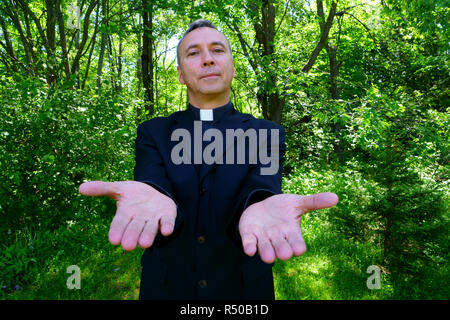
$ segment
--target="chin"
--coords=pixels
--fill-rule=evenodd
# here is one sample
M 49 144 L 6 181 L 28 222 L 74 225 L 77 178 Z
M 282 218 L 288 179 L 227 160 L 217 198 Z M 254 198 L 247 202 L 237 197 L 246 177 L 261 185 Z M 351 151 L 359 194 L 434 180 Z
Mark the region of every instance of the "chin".
M 226 91 L 224 87 L 211 87 L 209 88 L 201 88 L 199 91 L 203 94 L 220 94 Z

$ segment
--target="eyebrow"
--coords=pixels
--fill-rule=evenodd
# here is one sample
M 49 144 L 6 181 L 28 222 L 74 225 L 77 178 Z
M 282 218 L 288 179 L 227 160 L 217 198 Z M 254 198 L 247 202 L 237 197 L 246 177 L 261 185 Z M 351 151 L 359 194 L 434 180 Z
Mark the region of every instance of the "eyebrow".
M 218 41 L 214 41 L 210 43 L 212 44 L 210 45 L 219 45 L 225 48 L 226 46 L 222 43 L 224 42 Z M 187 52 L 191 49 L 194 48 L 201 46 L 198 44 L 192 44 L 184 51 Z

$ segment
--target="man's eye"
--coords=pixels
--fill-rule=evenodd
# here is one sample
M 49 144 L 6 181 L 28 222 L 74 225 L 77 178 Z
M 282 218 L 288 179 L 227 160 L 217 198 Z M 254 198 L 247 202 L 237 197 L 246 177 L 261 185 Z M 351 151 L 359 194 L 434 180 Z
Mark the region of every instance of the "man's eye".
M 189 53 L 188 52 L 188 56 L 192 56 L 198 53 L 194 51 Z
M 224 50 L 220 48 L 217 48 L 213 50 L 216 52 L 224 52 Z

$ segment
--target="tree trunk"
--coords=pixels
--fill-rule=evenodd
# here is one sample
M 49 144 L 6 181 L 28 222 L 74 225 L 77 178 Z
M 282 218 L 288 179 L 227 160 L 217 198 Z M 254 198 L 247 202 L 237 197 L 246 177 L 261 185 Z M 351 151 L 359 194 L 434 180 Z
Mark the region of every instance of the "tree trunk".
M 284 101 L 277 87 L 277 68 L 274 56 L 275 49 L 274 40 L 276 32 L 275 27 L 275 18 L 276 14 L 273 0 L 262 0 L 260 3 L 250 2 L 248 6 L 251 12 L 249 17 L 252 21 L 255 32 L 255 47 L 251 47 L 246 41 L 237 24 L 233 21 L 229 21 L 229 15 L 224 7 L 221 11 L 222 18 L 229 29 L 235 33 L 240 43 L 244 56 L 248 59 L 249 63 L 258 79 L 264 79 L 258 81 L 258 88 L 256 96 L 261 108 L 262 113 L 264 118 L 271 120 L 277 123 L 281 123 Z M 221 2 L 216 0 L 217 6 L 221 6 Z M 262 65 L 259 61 L 263 61 Z
M 55 40 L 56 14 L 56 0 L 45 0 L 46 5 L 47 17 L 46 21 L 47 43 L 48 50 L 47 53 L 47 83 L 50 85 L 55 83 L 57 79 L 57 75 L 56 74 L 57 70 L 57 66 L 55 54 Z
M 98 28 L 98 23 L 100 12 L 100 6 L 98 6 L 96 16 L 95 26 L 94 29 L 94 33 L 93 37 L 91 41 L 91 46 L 89 54 L 86 68 L 84 77 L 82 82 L 81 89 L 83 89 L 85 88 L 85 84 L 87 80 L 91 63 L 91 60 L 93 52 L 95 47 L 96 39 Z
M 340 100 L 340 91 L 338 83 L 339 73 L 339 67 L 337 61 L 337 47 L 332 45 L 327 44 L 326 46 L 329 58 L 330 68 L 330 90 L 331 96 L 333 100 Z M 333 129 L 336 135 L 336 138 L 334 144 L 334 150 L 338 157 L 339 161 L 343 161 L 343 148 L 342 144 L 341 129 L 340 116 L 338 113 L 338 121 L 334 124 Z
M 119 52 L 117 60 L 117 72 L 118 70 L 117 79 L 118 77 L 117 89 L 119 92 L 122 88 L 122 84 L 121 80 L 122 76 L 122 63 L 123 45 L 123 41 L 121 36 L 119 34 Z
M 47 52 L 51 51 L 51 50 L 48 45 L 48 41 L 44 30 L 41 25 L 40 20 L 29 7 L 27 2 L 23 0 L 17 0 L 18 4 L 19 3 L 23 10 L 25 15 L 30 16 L 31 18 L 34 22 L 41 38 L 42 44 Z M 17 7 L 13 4 L 15 15 L 18 20 L 17 13 Z M 30 50 L 31 57 L 32 56 L 34 55 L 32 50 Z M 31 45 L 30 44 L 30 49 L 32 49 Z
M 25 53 L 26 61 L 25 63 L 31 70 L 33 67 L 32 48 L 28 40 L 23 31 L 23 30 L 18 14 L 18 10 L 16 5 L 12 3 L 10 4 L 7 0 L 5 3 L 5 8 L 15 27 L 19 34 Z
M 36 61 L 36 52 L 34 49 L 34 44 L 33 37 L 31 31 L 30 19 L 29 15 L 27 11 L 24 11 L 24 17 L 26 29 L 26 33 L 28 41 L 30 45 L 32 57 L 33 62 L 34 61 Z
M 139 98 L 141 86 L 142 72 L 142 64 L 141 60 L 142 50 L 142 45 L 141 41 L 142 37 L 140 32 L 138 30 L 137 37 L 137 58 L 136 56 L 137 64 L 136 62 L 137 67 L 136 72 L 137 82 L 137 95 Z M 138 28 L 136 29 L 140 30 L 141 26 L 141 15 L 142 14 L 138 13 Z
M 259 22 L 254 23 L 255 35 L 258 42 L 263 47 L 262 57 L 262 61 L 270 61 L 269 65 L 263 65 L 264 71 L 266 74 L 266 80 L 262 85 L 263 89 L 258 96 L 263 109 L 263 114 L 265 118 L 280 124 L 281 120 L 283 106 L 284 104 L 277 87 L 277 72 L 276 62 L 274 56 L 275 48 L 274 44 L 275 32 L 275 8 L 272 0 L 263 0 L 261 8 L 261 18 Z
M 100 89 L 102 85 L 102 77 L 103 67 L 104 57 L 107 41 L 107 34 L 104 32 L 102 32 L 101 37 L 101 43 L 99 56 L 97 72 L 97 89 Z M 102 23 L 105 23 L 107 15 L 106 10 L 106 1 L 108 0 L 102 0 L 101 6 L 102 16 Z
M 168 108 L 167 81 L 168 76 L 165 76 L 164 79 L 164 89 L 166 90 L 164 94 L 165 101 L 164 104 L 165 115 L 169 114 L 168 113 Z M 164 55 L 162 63 L 163 68 L 163 72 L 165 75 L 167 71 L 166 64 L 167 55 L 168 47 L 168 41 L 167 39 L 165 40 Z
M 317 5 L 318 15 L 321 17 L 322 21 L 320 24 L 321 26 L 321 36 L 307 63 L 305 65 L 302 70 L 303 72 L 307 72 L 311 69 L 317 58 L 320 52 L 325 46 L 327 42 L 328 38 L 329 32 L 332 26 L 334 17 L 336 13 L 337 1 L 333 1 L 331 5 L 330 11 L 326 23 L 324 19 L 323 3 L 321 0 L 317 0 Z
M 145 95 L 145 110 L 148 118 L 152 117 L 154 113 L 154 104 L 153 81 L 153 49 L 152 28 L 153 6 L 152 1 L 143 0 L 143 44 L 141 62 L 142 60 L 142 70 L 143 84 Z
M 332 99 L 336 100 L 340 99 L 340 90 L 338 84 L 339 73 L 339 69 L 336 56 L 337 56 L 337 47 L 332 45 L 327 45 L 327 50 L 329 58 L 330 68 L 330 91 L 332 98 Z
M 62 13 L 61 4 L 61 0 L 56 0 L 56 9 L 58 21 L 59 30 L 60 38 L 60 43 L 62 51 L 64 69 L 66 78 L 67 81 L 68 79 L 69 81 L 71 72 L 70 73 L 70 68 L 67 51 L 67 46 L 65 30 L 64 25 L 64 21 Z
M 16 63 L 17 59 L 15 56 L 14 50 L 11 41 L 6 25 L 2 17 L 0 15 L 0 25 L 2 29 L 2 32 L 5 38 L 5 41 L 6 51 L 11 61 L 11 67 L 13 72 L 17 72 Z
M 71 67 L 72 72 L 78 72 L 79 68 L 80 60 L 83 55 L 86 52 L 83 52 L 89 36 L 90 15 L 98 3 L 98 0 L 93 0 L 89 3 L 89 7 L 88 7 L 84 16 L 83 27 L 82 26 L 83 31 L 81 41 L 80 43 Z M 77 75 L 77 81 L 80 79 Z
M 110 67 L 110 76 L 112 87 L 113 89 L 117 91 L 116 78 L 116 68 L 114 60 L 115 60 L 113 52 L 113 47 L 114 45 L 112 39 L 112 35 L 108 33 L 107 38 L 108 58 L 109 63 Z M 109 13 L 109 8 L 108 11 Z
M 81 29 L 77 28 L 75 32 L 75 44 L 76 52 L 79 52 L 80 46 L 80 37 Z M 76 76 L 77 89 L 78 88 L 80 88 L 79 66 L 78 62 L 74 67 L 73 72 Z M 77 0 L 77 6 L 80 7 L 80 0 Z
M 119 33 L 119 52 L 117 60 L 117 66 L 118 76 L 117 74 L 118 80 L 117 89 L 119 92 L 122 88 L 122 84 L 121 80 L 122 76 L 122 64 L 123 44 L 123 40 L 121 35 Z M 123 0 L 121 0 L 120 5 L 120 24 L 122 24 L 123 10 Z
M 142 61 L 141 63 L 142 48 L 141 39 L 142 39 L 140 31 L 138 31 L 137 34 L 137 52 L 136 63 L 137 69 L 136 67 L 137 92 L 136 97 L 140 97 L 142 78 Z M 138 107 L 136 110 L 136 123 L 139 124 L 141 120 L 141 116 L 142 112 L 141 108 Z M 141 18 L 141 12 L 138 12 L 138 17 L 137 15 L 138 21 L 138 26 L 137 30 L 142 30 L 141 29 L 142 25 Z
M 338 84 L 339 72 L 339 66 L 337 60 L 337 46 L 331 45 L 328 42 L 328 38 L 329 30 L 331 29 L 333 18 L 336 13 L 336 8 L 337 2 L 333 2 L 326 23 L 324 14 L 323 3 L 321 0 L 317 0 L 317 12 L 321 20 L 320 24 L 321 34 L 321 42 L 322 40 L 321 49 L 325 47 L 329 58 L 330 76 L 330 86 L 329 91 L 333 100 L 340 100 L 340 92 Z M 343 161 L 343 149 L 341 135 L 340 115 L 339 114 L 335 116 L 339 119 L 333 126 L 333 130 L 336 136 L 333 146 L 334 150 L 338 157 L 339 161 Z M 317 58 L 318 53 L 313 53 Z M 325 39 L 324 34 L 328 34 Z M 319 43 L 316 47 L 316 50 L 319 46 Z M 311 65 L 309 69 L 313 66 Z

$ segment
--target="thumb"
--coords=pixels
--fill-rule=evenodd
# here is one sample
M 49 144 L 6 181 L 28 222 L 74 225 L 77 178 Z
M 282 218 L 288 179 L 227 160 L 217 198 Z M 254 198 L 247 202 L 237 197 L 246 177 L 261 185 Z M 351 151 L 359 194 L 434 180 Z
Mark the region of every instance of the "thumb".
M 320 193 L 312 195 L 304 196 L 303 196 L 301 200 L 301 204 L 299 207 L 302 209 L 306 209 L 306 213 L 307 212 L 315 210 L 327 208 L 335 206 L 338 202 L 338 197 L 336 194 L 328 192 L 324 192 L 326 193 Z
M 119 195 L 118 185 L 114 182 L 93 181 L 82 183 L 79 187 L 79 192 L 84 195 L 91 196 L 107 196 L 114 199 L 117 199 Z

